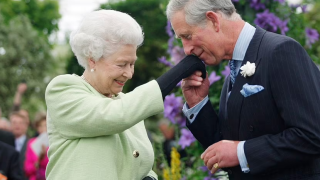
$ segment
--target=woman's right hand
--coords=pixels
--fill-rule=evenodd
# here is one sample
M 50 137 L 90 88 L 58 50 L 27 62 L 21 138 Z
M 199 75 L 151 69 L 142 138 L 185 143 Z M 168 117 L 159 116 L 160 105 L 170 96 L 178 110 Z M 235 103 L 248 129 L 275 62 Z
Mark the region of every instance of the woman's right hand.
M 182 91 L 187 103 L 190 109 L 191 108 L 193 107 L 201 101 L 207 96 L 209 92 L 209 88 L 210 84 L 208 79 L 208 75 L 206 72 L 206 77 L 204 80 L 202 77 L 202 72 L 198 71 L 196 71 L 190 76 L 184 79 L 183 80 L 181 84 Z

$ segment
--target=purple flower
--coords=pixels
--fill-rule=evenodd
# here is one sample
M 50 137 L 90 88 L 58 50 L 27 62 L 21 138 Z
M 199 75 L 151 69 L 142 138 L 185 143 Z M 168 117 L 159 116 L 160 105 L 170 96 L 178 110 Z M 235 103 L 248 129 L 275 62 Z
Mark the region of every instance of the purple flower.
M 170 54 L 173 48 L 173 44 L 174 40 L 175 40 L 173 36 L 169 38 L 168 42 L 168 46 L 167 53 Z
M 271 13 L 269 13 L 269 10 L 266 10 L 262 13 L 258 13 L 256 14 L 257 18 L 254 21 L 254 23 L 263 28 L 267 30 L 272 32 L 276 32 L 278 28 L 279 24 L 283 23 L 282 22 L 275 14 Z
M 302 13 L 307 13 L 308 12 L 307 7 L 307 5 L 297 4 L 293 4 L 289 6 L 291 7 L 291 8 L 295 10 L 298 10 L 296 9 L 301 8 Z
M 177 116 L 176 119 L 176 123 L 181 127 L 185 127 L 186 125 L 186 117 L 184 116 Z
M 293 9 L 298 9 L 296 8 L 300 7 L 300 4 L 290 4 L 292 5 L 288 5 Z
M 174 64 L 175 65 L 179 63 L 186 55 L 184 52 L 184 49 L 179 46 L 175 46 L 172 48 L 171 55 L 171 60 Z
M 225 78 L 230 74 L 230 66 L 228 65 L 226 65 L 225 68 L 221 73 Z
M 286 33 L 289 29 L 287 26 L 288 20 L 283 20 L 285 21 L 279 21 L 279 24 L 278 25 L 281 31 L 282 36 L 283 35 L 286 35 Z
M 307 46 L 311 47 L 311 45 L 315 43 L 315 42 L 319 40 L 319 32 L 318 34 L 317 30 L 309 28 L 306 28 L 305 33 L 306 31 L 307 43 L 306 41 Z
M 177 122 L 176 118 L 177 119 L 179 120 L 179 117 L 181 117 L 181 113 L 183 104 L 183 100 L 182 97 L 175 97 L 175 94 L 173 93 L 165 97 L 164 104 L 164 117 L 168 118 L 173 124 L 176 124 Z
M 168 19 L 166 27 L 166 33 L 170 36 L 168 37 L 173 37 L 174 35 L 172 31 L 172 27 L 170 22 Z
M 170 21 L 167 21 L 166 29 L 166 33 L 167 33 L 169 37 L 168 44 L 168 48 L 167 52 L 170 54 L 172 50 L 173 46 L 174 39 L 174 35 L 172 29 L 172 27 Z
M 200 170 L 204 172 L 206 172 L 210 170 L 206 167 L 208 166 L 202 166 L 198 168 L 200 169 Z
M 255 10 L 264 9 L 265 9 L 265 4 L 261 3 L 260 0 L 251 0 L 250 5 L 250 7 L 254 8 Z
M 273 1 L 278 1 L 279 3 L 283 5 L 284 3 L 285 5 L 285 0 L 275 0 Z
M 165 56 L 161 56 L 163 57 L 158 58 L 158 61 L 163 64 L 170 67 L 173 67 L 172 63 L 168 61 L 167 61 Z
M 180 87 L 181 86 L 182 80 L 175 86 Z
M 307 13 L 308 12 L 307 9 L 307 5 L 302 5 L 301 8 L 303 13 Z
M 209 79 L 210 85 L 211 85 L 217 81 L 221 79 L 221 76 L 217 76 L 215 71 L 213 71 L 208 78 Z
M 181 136 L 179 140 L 179 145 L 181 145 L 181 148 L 184 149 L 189 146 L 196 140 L 192 133 L 189 130 L 185 129 L 181 129 Z

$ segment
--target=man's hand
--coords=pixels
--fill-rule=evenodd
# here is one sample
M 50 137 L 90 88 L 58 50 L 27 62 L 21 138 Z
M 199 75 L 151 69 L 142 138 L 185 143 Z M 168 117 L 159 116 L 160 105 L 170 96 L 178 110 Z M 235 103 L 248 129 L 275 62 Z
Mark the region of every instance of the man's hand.
M 17 88 L 17 92 L 20 94 L 24 94 L 24 93 L 27 89 L 27 84 L 25 83 L 19 83 L 18 87 Z
M 189 107 L 190 108 L 191 108 L 197 104 L 202 100 L 208 95 L 209 89 L 210 84 L 208 78 L 208 74 L 206 75 L 206 79 L 202 80 L 204 79 L 200 76 L 203 74 L 199 71 L 197 71 L 190 76 L 182 80 L 181 86 L 184 97 Z
M 210 146 L 206 149 L 204 153 L 202 153 L 201 158 L 204 162 L 204 163 L 211 172 L 213 175 L 218 169 L 228 167 L 233 167 L 239 165 L 239 161 L 237 155 L 237 146 L 239 142 L 240 141 L 236 141 L 222 140 Z

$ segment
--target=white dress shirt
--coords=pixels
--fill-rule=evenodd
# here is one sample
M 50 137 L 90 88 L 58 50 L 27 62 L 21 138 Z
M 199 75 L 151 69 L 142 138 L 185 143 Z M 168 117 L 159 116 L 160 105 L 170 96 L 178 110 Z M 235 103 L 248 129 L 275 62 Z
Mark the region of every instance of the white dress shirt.
M 26 139 L 26 135 L 24 135 L 20 136 L 20 137 L 15 139 L 15 147 L 18 152 L 20 152 Z

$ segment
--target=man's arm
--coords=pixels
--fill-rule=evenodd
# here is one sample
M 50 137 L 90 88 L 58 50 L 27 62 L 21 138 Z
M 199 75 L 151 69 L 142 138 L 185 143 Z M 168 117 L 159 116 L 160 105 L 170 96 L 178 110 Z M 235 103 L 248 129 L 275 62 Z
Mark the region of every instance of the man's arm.
M 212 144 L 216 142 L 220 139 L 220 133 L 219 128 L 218 117 L 213 108 L 210 101 L 207 101 L 201 109 L 193 122 L 191 123 L 187 120 L 187 126 L 192 133 L 198 141 L 202 144 L 205 149 Z M 201 72 L 197 72 L 189 77 L 183 80 L 181 85 L 183 94 L 186 100 L 186 102 L 189 108 L 193 108 L 196 104 L 197 105 L 203 106 L 198 103 L 207 97 L 209 90 L 209 81 L 207 75 L 205 80 L 201 78 Z M 187 117 L 192 119 L 195 117 Z
M 17 90 L 14 97 L 13 107 L 12 110 L 15 111 L 19 111 L 21 106 L 21 100 L 23 95 L 27 89 L 27 84 L 25 82 L 21 82 L 21 84 L 20 82 L 17 88 Z
M 17 180 L 21 180 L 23 178 L 22 174 L 22 170 L 20 164 L 19 157 L 19 153 L 16 151 L 14 151 L 14 152 L 10 158 L 10 161 L 8 179 Z

